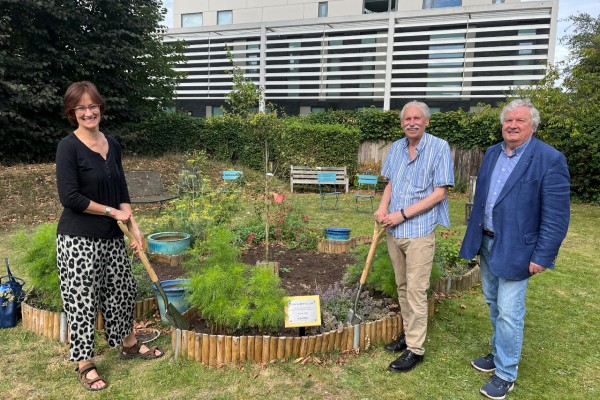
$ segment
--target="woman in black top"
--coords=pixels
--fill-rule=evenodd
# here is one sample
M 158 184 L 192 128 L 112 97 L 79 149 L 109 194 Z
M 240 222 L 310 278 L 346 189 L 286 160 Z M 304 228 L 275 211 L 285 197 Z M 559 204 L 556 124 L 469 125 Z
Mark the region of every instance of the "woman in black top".
M 126 359 L 139 357 L 149 359 L 161 357 L 163 353 L 155 348 L 149 348 L 137 341 L 133 331 L 133 317 L 136 293 L 136 284 L 130 265 L 122 233 L 117 224 L 117 220 L 125 222 L 141 244 L 142 235 L 133 216 L 128 191 L 122 166 L 120 145 L 111 137 L 99 131 L 99 126 L 106 104 L 93 83 L 84 81 L 71 84 L 64 95 L 64 108 L 68 120 L 77 126 L 76 130 L 60 141 L 56 155 L 56 168 L 58 192 L 64 209 L 58 224 L 57 239 L 57 260 L 63 306 L 70 327 L 70 360 L 78 362 L 78 379 L 87 390 L 103 390 L 108 384 L 99 376 L 93 361 L 96 318 L 99 307 L 104 317 L 106 338 L 110 347 L 122 346 L 119 356 Z

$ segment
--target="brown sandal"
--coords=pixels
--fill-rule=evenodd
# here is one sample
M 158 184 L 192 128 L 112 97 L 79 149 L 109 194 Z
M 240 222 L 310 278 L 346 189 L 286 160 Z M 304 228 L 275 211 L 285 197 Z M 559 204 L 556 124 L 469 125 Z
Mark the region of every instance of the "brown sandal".
M 140 349 L 143 344 L 139 339 L 135 344 L 129 347 L 122 346 L 119 354 L 119 358 L 124 359 L 132 359 L 136 358 L 147 359 L 147 360 L 161 358 L 165 353 L 161 351 L 161 355 L 156 355 L 157 346 L 154 346 L 144 353 L 140 353 Z
M 87 362 L 80 370 L 79 365 L 75 370 L 78 374 L 78 380 L 86 390 L 91 391 L 98 391 L 106 389 L 108 385 L 104 379 L 99 375 L 96 378 L 90 379 L 86 376 L 90 371 L 95 370 L 97 371 L 94 362 Z M 93 384 L 100 381 L 104 381 L 104 386 L 97 388 L 92 387 Z

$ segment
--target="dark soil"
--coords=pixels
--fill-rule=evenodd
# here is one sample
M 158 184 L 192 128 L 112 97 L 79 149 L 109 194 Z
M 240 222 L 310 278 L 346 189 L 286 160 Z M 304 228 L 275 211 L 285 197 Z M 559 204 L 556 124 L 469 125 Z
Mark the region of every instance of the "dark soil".
M 269 249 L 269 261 L 279 262 L 279 275 L 281 279 L 283 288 L 291 295 L 310 295 L 315 293 L 316 286 L 326 289 L 330 285 L 341 282 L 348 266 L 356 262 L 351 254 L 328 254 L 296 249 L 287 249 L 279 245 L 271 245 Z M 171 266 L 165 263 L 153 262 L 153 267 L 160 281 L 180 278 L 186 271 L 180 267 Z M 255 265 L 257 261 L 264 261 L 265 249 L 261 245 L 249 249 L 242 254 L 242 262 L 251 265 Z

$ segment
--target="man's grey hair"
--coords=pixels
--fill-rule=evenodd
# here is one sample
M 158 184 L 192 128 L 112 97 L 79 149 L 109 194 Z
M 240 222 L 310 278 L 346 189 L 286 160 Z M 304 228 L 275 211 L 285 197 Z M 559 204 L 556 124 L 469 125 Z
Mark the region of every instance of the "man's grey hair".
M 429 119 L 430 117 L 430 110 L 427 104 L 423 103 L 425 102 L 420 102 L 416 100 L 414 100 L 405 104 L 400 113 L 400 117 L 402 121 L 403 120 L 404 114 L 406 108 L 412 106 L 416 106 L 420 108 L 422 112 L 425 119 Z
M 532 103 L 530 99 L 515 99 L 503 107 L 502 111 L 500 115 L 500 121 L 502 125 L 504 122 L 504 117 L 507 112 L 512 111 L 518 108 L 523 107 L 527 107 L 530 111 L 534 133 L 536 131 L 540 123 L 540 114 L 536 107 Z

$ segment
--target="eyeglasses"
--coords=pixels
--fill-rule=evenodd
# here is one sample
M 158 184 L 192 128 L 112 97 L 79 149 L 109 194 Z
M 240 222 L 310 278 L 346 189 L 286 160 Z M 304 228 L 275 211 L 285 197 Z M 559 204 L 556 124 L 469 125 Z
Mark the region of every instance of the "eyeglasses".
M 100 106 L 97 104 L 91 104 L 88 106 L 80 106 L 74 107 L 74 111 L 78 114 L 84 114 L 86 110 L 88 110 L 93 113 L 95 113 L 99 110 Z

